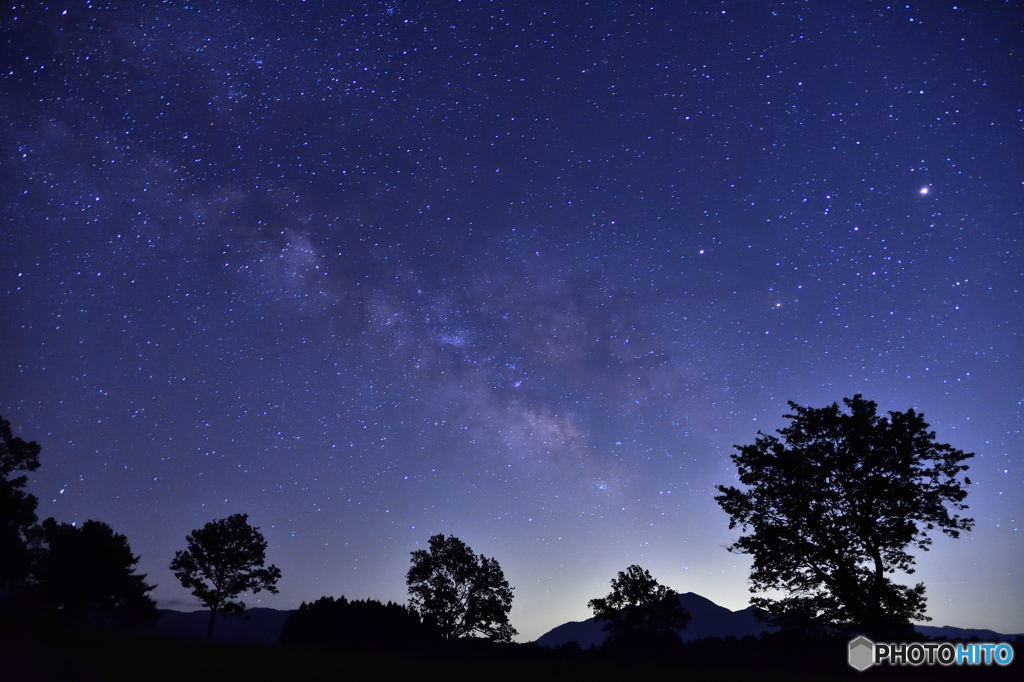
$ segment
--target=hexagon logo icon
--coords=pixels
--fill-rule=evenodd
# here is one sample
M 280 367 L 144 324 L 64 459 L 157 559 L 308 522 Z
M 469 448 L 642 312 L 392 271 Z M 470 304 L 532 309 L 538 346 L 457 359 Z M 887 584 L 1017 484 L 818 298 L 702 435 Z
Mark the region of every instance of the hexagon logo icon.
M 864 636 L 859 636 L 849 642 L 848 647 L 848 662 L 851 667 L 858 671 L 863 671 L 871 667 L 874 662 L 874 643 Z

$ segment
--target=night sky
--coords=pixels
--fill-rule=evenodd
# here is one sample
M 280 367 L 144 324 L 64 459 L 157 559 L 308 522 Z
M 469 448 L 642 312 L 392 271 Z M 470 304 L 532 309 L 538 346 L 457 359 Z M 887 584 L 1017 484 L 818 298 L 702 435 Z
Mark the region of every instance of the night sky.
M 199 608 L 166 567 L 190 529 L 239 511 L 262 529 L 283 576 L 280 595 L 260 594 L 248 604 L 289 608 L 326 594 L 404 601 L 409 555 L 435 533 L 454 534 L 500 563 L 517 594 L 511 620 L 525 641 L 566 620 L 587 618 L 586 600 L 605 594 L 616 571 L 638 562 L 676 591 L 694 591 L 734 610 L 748 605 L 748 558 L 723 549 L 736 535 L 713 498 L 715 484 L 735 482 L 730 447 L 782 426 L 787 400 L 819 407 L 860 392 L 886 410 L 921 409 L 941 440 L 973 453 L 969 502 L 977 527 L 959 541 L 941 540 L 918 560 L 934 623 L 1024 633 L 1024 501 L 1022 231 L 1024 161 L 1021 6 L 1012 3 L 500 2 L 70 2 L 4 8 L 0 38 L 0 302 L 3 320 L 0 409 L 18 435 L 42 444 L 41 467 L 30 479 L 43 515 L 66 521 L 103 520 L 127 536 L 163 607 Z

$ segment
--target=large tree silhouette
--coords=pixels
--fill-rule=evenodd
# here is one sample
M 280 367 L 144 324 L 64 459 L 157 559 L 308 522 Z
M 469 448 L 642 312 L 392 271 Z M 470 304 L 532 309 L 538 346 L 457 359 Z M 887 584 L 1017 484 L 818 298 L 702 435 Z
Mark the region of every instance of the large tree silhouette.
M 479 636 L 495 641 L 509 641 L 517 633 L 508 620 L 514 592 L 509 585 L 496 559 L 477 555 L 457 537 L 438 534 L 429 539 L 429 550 L 412 551 L 412 565 L 407 574 L 407 583 L 411 604 L 430 625 L 436 628 L 442 637 L 449 639 L 472 636 Z
M 30 442 L 14 436 L 9 422 L 0 417 L 0 601 L 6 599 L 14 592 L 23 587 L 28 576 L 31 560 L 29 549 L 29 536 L 36 523 L 37 498 L 24 490 L 27 480 L 26 473 L 38 469 L 40 446 L 35 442 Z
M 608 638 L 607 644 L 612 647 L 632 646 L 639 644 L 653 646 L 677 644 L 681 641 L 677 632 L 689 623 L 691 616 L 680 604 L 678 592 L 658 583 L 648 571 L 637 565 L 631 565 L 624 571 L 620 571 L 611 582 L 611 591 L 606 597 L 589 600 L 588 604 L 598 620 L 603 622 Z
M 262 590 L 277 594 L 276 584 L 282 574 L 275 565 L 265 566 L 266 541 L 257 528 L 249 525 L 246 514 L 235 514 L 226 518 L 212 521 L 187 535 L 187 549 L 177 551 L 169 566 L 183 586 L 210 609 L 207 637 L 212 638 L 215 621 L 219 614 L 243 612 L 245 604 L 237 598 L 244 592 L 258 592 Z
M 106 523 L 90 520 L 79 526 L 48 519 L 41 524 L 39 556 L 32 570 L 33 602 L 45 609 L 58 612 L 71 619 L 107 625 L 151 625 L 157 617 L 155 602 L 146 594 L 154 588 L 144 582 L 145 576 L 133 573 L 139 558 L 133 555 L 125 535 L 115 533 Z
M 790 425 L 778 431 L 779 436 L 760 434 L 753 444 L 740 446 L 732 457 L 744 488 L 721 486 L 715 499 L 730 516 L 730 528 L 739 526 L 745 533 L 728 549 L 752 555 L 751 591 L 780 589 L 789 593 L 780 599 L 756 598 L 751 601 L 784 621 L 855 627 L 869 633 L 890 634 L 908 629 L 910 621 L 924 618 L 926 588 L 920 583 L 910 587 L 893 583 L 889 576 L 897 571 L 913 573 L 915 560 L 908 549 L 927 550 L 931 542 L 930 531 L 938 530 L 954 538 L 974 525 L 972 519 L 961 516 L 968 478 L 959 479 L 971 455 L 936 441 L 922 415 L 912 410 L 878 416 L 875 403 L 858 395 L 843 401 L 847 412 L 835 404 L 822 408 L 810 408 L 791 403 Z

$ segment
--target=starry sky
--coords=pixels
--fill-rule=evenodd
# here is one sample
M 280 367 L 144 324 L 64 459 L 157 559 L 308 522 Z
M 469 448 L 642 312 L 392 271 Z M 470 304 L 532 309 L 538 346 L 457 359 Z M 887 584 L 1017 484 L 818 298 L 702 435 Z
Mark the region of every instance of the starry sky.
M 926 582 L 933 623 L 1024 633 L 1022 270 L 1022 13 L 1018 4 L 993 2 L 330 2 L 15 2 L 0 19 L 0 305 L 3 311 L 0 413 L 44 450 L 31 484 L 43 515 L 66 521 L 103 520 L 127 536 L 163 607 L 198 607 L 166 568 L 190 529 L 239 511 L 262 529 L 283 576 L 279 595 L 260 594 L 248 604 L 288 608 L 326 594 L 404 601 L 409 555 L 435 533 L 454 534 L 500 563 L 517 594 L 511 620 L 525 641 L 566 620 L 587 618 L 586 600 L 606 593 L 614 572 L 639 562 L 665 584 L 735 609 L 746 607 L 749 558 L 724 551 L 735 535 L 713 497 L 715 484 L 735 481 L 731 447 L 782 426 L 787 399 L 818 407 L 860 392 L 886 410 L 921 409 L 941 440 L 973 453 L 969 500 L 977 529 L 957 542 L 938 539 L 912 578 Z

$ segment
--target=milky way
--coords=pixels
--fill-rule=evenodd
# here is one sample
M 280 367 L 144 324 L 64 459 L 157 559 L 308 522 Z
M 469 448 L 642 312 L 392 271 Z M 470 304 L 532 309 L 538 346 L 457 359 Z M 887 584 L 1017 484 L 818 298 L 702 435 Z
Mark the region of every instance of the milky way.
M 860 392 L 886 410 L 921 409 L 942 441 L 975 453 L 969 503 L 978 528 L 957 542 L 941 539 L 918 562 L 934 622 L 1022 633 L 1022 296 L 1022 15 L 1012 4 L 980 3 L 550 3 L 106 3 L 16 6 L 2 21 L 0 302 L 3 310 L 0 410 L 20 436 L 40 441 L 42 468 L 31 477 L 42 515 L 68 521 L 103 520 L 127 535 L 164 606 L 196 606 L 166 568 L 190 528 L 242 511 L 268 536 L 268 557 L 284 571 L 280 594 L 248 602 L 285 608 L 325 594 L 404 600 L 409 554 L 436 532 L 450 533 L 500 562 L 517 593 L 511 621 L 528 640 L 566 619 L 582 619 L 615 572 L 638 562 L 664 583 L 737 609 L 746 606 L 748 559 L 724 551 L 735 534 L 712 498 L 715 484 L 734 481 L 730 447 L 781 426 L 788 399 L 817 407 Z

